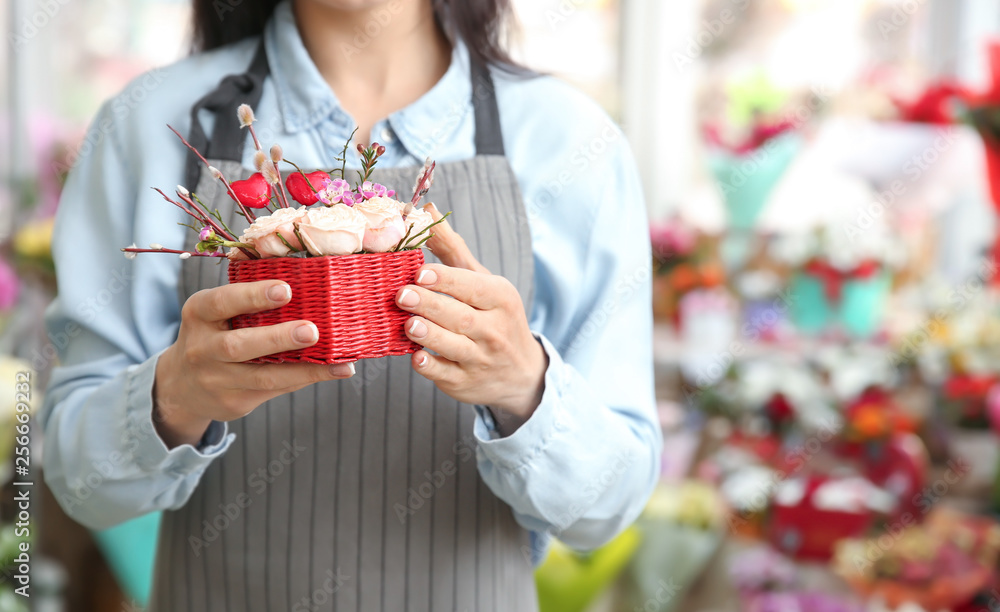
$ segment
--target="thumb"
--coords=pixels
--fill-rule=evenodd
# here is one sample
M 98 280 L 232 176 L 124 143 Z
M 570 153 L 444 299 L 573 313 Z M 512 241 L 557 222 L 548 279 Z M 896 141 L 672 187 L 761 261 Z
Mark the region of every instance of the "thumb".
M 446 219 L 433 227 L 431 231 L 433 235 L 425 244 L 431 251 L 445 265 L 489 274 L 488 270 L 474 257 L 463 238 L 451 227 Z M 430 213 L 434 221 L 438 221 L 443 216 L 433 203 L 428 203 L 422 208 Z

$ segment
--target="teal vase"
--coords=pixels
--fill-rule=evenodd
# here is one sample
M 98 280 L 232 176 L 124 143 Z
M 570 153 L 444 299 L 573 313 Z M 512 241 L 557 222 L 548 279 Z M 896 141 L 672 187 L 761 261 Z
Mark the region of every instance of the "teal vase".
M 709 154 L 708 159 L 710 169 L 722 190 L 729 229 L 746 232 L 753 229 L 773 190 L 799 151 L 803 140 L 798 134 L 789 132 L 769 140 L 766 144 L 750 153 L 744 154 L 716 151 Z
M 145 607 L 149 600 L 152 585 L 154 562 L 157 544 L 161 513 L 155 512 L 131 520 L 111 528 L 93 532 L 98 545 L 124 592 L 141 607 Z
M 868 338 L 878 331 L 884 317 L 891 289 L 891 275 L 883 270 L 872 278 L 846 280 L 841 287 L 840 298 L 836 303 L 832 303 L 826 293 L 824 283 L 815 277 L 800 271 L 793 276 L 791 283 L 791 320 L 802 333 L 813 335 L 837 326 L 851 336 L 857 338 Z
M 782 177 L 801 147 L 802 139 L 798 134 L 790 132 L 774 138 L 750 153 L 740 154 L 717 150 L 708 155 L 709 166 L 722 192 L 727 221 L 727 233 L 720 244 L 720 255 L 729 272 L 735 272 L 742 268 L 751 255 L 755 244 L 754 228 L 774 188 Z

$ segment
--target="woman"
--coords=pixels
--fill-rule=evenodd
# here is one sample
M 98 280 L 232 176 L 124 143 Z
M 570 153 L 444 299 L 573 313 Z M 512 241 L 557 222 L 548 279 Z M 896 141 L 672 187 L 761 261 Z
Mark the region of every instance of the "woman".
M 294 0 L 290 3 L 195 0 L 195 33 L 203 52 L 139 79 L 101 109 L 88 138 L 96 144 L 72 171 L 59 212 L 54 245 L 61 287 L 47 325 L 72 337 L 50 386 L 45 410 L 47 480 L 68 513 L 89 527 L 103 528 L 151 511 L 164 509 L 152 606 L 153 610 L 531 610 L 536 608 L 532 572 L 552 534 L 578 549 L 595 548 L 636 518 L 657 477 L 660 439 L 652 402 L 649 259 L 645 212 L 634 164 L 620 133 L 593 103 L 551 78 L 530 75 L 513 65 L 498 43 L 510 11 L 504 0 Z M 260 140 L 281 143 L 287 156 L 302 166 L 329 169 L 356 125 L 360 141 L 385 145 L 378 181 L 405 191 L 426 155 L 438 160 L 434 213 L 454 212 L 428 245 L 440 263 L 427 263 L 396 299 L 412 315 L 405 333 L 425 348 L 412 355 L 331 367 L 307 364 L 247 365 L 240 361 L 316 342 L 316 327 L 305 321 L 251 330 L 229 331 L 228 317 L 279 306 L 291 299 L 288 286 L 278 281 L 225 286 L 225 265 L 155 255 L 124 261 L 118 249 L 127 244 L 190 242 L 180 214 L 148 189 L 184 183 L 234 219 L 231 202 L 190 158 L 163 124 L 187 134 L 227 176 L 248 175 L 253 151 L 235 120 L 235 108 L 246 101 L 256 109 Z

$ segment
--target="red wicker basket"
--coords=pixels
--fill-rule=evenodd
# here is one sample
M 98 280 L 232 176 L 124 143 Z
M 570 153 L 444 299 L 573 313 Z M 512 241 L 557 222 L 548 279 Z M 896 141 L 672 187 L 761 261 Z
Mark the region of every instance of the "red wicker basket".
M 309 320 L 316 324 L 319 331 L 319 342 L 309 348 L 279 353 L 255 359 L 251 363 L 305 362 L 331 364 L 392 355 L 400 355 L 414 353 L 420 347 L 408 339 L 404 332 L 404 324 L 411 315 L 395 306 L 395 295 L 400 288 L 413 281 L 416 271 L 424 262 L 422 249 L 413 249 L 400 252 L 300 258 L 288 257 L 230 262 L 228 272 L 230 283 L 280 279 L 288 283 L 292 291 L 291 301 L 281 308 L 254 314 L 241 315 L 230 320 L 234 329 L 264 326 L 295 320 Z

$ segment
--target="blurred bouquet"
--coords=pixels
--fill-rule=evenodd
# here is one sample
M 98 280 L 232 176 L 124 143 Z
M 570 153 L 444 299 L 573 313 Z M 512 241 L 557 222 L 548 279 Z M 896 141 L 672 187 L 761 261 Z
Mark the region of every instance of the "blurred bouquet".
M 804 109 L 806 119 L 818 108 L 818 103 L 793 109 L 790 95 L 776 88 L 765 75 L 757 74 L 728 85 L 726 95 L 727 112 L 725 119 L 715 117 L 707 119 L 702 130 L 708 153 L 708 165 L 721 190 L 726 214 L 728 231 L 721 245 L 721 255 L 729 271 L 740 269 L 753 251 L 754 240 L 753 231 L 774 189 L 800 150 L 802 143 L 799 130 L 803 122 L 797 113 Z
M 916 425 L 915 420 L 905 412 L 886 390 L 876 387 L 867 388 L 854 400 L 848 403 L 844 409 L 845 426 L 843 430 L 844 441 L 851 444 L 862 444 L 874 442 L 884 442 L 897 433 L 915 431 Z
M 791 280 L 789 292 L 795 298 L 791 302 L 791 319 L 799 330 L 810 335 L 834 331 L 860 338 L 870 337 L 879 330 L 886 310 L 892 284 L 892 272 L 905 260 L 905 251 L 900 241 L 884 225 L 878 224 L 856 233 L 845 232 L 841 227 L 823 226 L 812 233 L 784 236 L 776 245 L 780 258 L 797 269 Z
M 664 221 L 650 223 L 650 236 L 653 258 L 654 281 L 653 298 L 653 310 L 655 318 L 679 324 L 679 300 L 693 289 L 719 287 L 724 281 L 724 273 L 715 256 L 715 246 L 710 238 L 699 235 L 692 227 L 675 217 Z
M 942 125 L 952 124 L 964 121 L 973 126 L 982 138 L 985 156 L 985 163 L 991 199 L 995 210 L 1000 215 L 1000 40 L 990 40 L 985 47 L 987 68 L 989 75 L 987 87 L 981 91 L 975 91 L 952 81 L 943 81 L 930 84 L 916 99 L 909 101 L 895 101 L 902 120 Z M 1000 230 L 992 250 L 995 255 L 1000 253 Z M 1000 282 L 996 277 L 994 283 Z
M 744 612 L 862 612 L 863 608 L 857 603 L 843 597 L 814 591 L 799 590 L 800 579 L 796 567 L 788 558 L 768 547 L 755 547 L 740 552 L 732 556 L 729 567 L 730 580 L 739 592 Z
M 680 482 L 660 484 L 655 490 L 637 524 L 642 534 L 642 539 L 626 574 L 624 600 L 618 609 L 647 609 L 652 605 L 661 612 L 679 610 L 688 587 L 696 582 L 721 544 L 725 513 L 723 501 L 712 486 L 702 482 L 689 480 Z
M 834 561 L 834 569 L 862 595 L 881 597 L 892 608 L 908 602 L 915 603 L 928 610 L 953 609 L 970 601 L 991 582 L 1000 549 L 1000 527 L 990 518 L 969 516 L 946 510 L 934 510 L 923 525 L 894 524 L 885 532 L 867 539 L 844 540 L 838 545 Z

